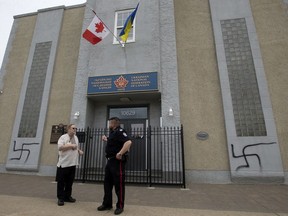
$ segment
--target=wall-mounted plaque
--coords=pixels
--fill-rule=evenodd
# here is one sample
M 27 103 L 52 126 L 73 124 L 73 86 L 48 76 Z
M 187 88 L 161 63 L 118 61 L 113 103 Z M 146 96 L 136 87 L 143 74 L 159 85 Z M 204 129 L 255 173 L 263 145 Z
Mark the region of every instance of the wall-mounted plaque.
M 52 127 L 50 139 L 50 144 L 57 144 L 58 140 L 61 136 L 62 135 L 67 132 L 67 125 L 60 124 L 58 125 L 52 125 Z
M 197 139 L 202 140 L 207 140 L 209 138 L 209 134 L 208 133 L 204 131 L 199 131 L 201 132 L 198 132 L 196 136 L 197 136 Z

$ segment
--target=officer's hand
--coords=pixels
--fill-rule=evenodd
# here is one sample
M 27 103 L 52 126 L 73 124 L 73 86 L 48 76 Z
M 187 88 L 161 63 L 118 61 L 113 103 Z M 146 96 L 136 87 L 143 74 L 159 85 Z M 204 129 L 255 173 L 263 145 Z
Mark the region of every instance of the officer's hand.
M 105 141 L 106 143 L 107 139 L 107 138 L 104 134 L 102 137 L 102 141 Z
M 121 153 L 117 153 L 116 155 L 116 159 L 121 160 L 122 158 L 122 154 Z

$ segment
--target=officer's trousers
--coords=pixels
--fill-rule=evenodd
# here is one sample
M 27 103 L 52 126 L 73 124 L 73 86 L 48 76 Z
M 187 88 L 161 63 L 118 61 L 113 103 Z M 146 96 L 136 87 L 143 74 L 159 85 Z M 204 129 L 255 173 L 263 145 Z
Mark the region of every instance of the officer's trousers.
M 113 184 L 115 187 L 115 192 L 117 196 L 118 200 L 115 207 L 123 209 L 124 208 L 125 192 L 125 166 L 126 162 L 124 161 L 119 160 L 115 158 L 110 158 L 107 162 L 105 169 L 104 188 L 104 197 L 103 202 L 102 204 L 107 207 L 112 207 L 112 196 Z

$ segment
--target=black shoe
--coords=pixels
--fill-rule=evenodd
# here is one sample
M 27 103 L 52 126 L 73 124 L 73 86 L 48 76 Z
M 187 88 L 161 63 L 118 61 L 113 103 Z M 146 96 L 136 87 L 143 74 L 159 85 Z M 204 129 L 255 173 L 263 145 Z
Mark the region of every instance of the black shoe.
M 63 200 L 66 202 L 75 203 L 76 202 L 76 198 L 75 200 L 74 198 L 70 196 L 70 197 Z
M 112 205 L 111 207 L 107 207 L 107 206 L 102 205 L 98 207 L 97 210 L 99 211 L 103 211 L 112 209 Z
M 122 213 L 123 211 L 123 209 L 121 208 L 116 208 L 116 210 L 114 212 L 115 215 L 118 215 Z
M 58 206 L 63 206 L 64 205 L 64 201 L 60 199 L 58 199 Z

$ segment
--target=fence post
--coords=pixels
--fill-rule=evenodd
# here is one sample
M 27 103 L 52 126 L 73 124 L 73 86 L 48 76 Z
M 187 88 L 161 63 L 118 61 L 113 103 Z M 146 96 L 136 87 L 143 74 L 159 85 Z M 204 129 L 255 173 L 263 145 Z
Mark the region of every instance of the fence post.
M 151 141 L 151 125 L 149 125 L 147 129 L 147 155 L 148 153 L 147 158 L 147 182 L 149 182 L 149 187 L 153 186 L 152 185 L 152 177 L 151 162 L 152 158 Z
M 86 174 L 88 159 L 89 159 L 88 154 L 88 150 L 90 146 L 90 130 L 88 126 L 86 133 L 86 137 L 84 145 L 85 149 L 84 156 L 83 154 L 84 158 L 84 163 L 83 170 L 82 183 L 85 183 L 86 178 Z
M 183 187 L 186 188 L 185 172 L 185 165 L 184 150 L 184 138 L 183 129 L 183 125 L 181 125 L 181 140 L 182 156 L 182 173 L 183 177 L 182 175 L 183 181 Z

